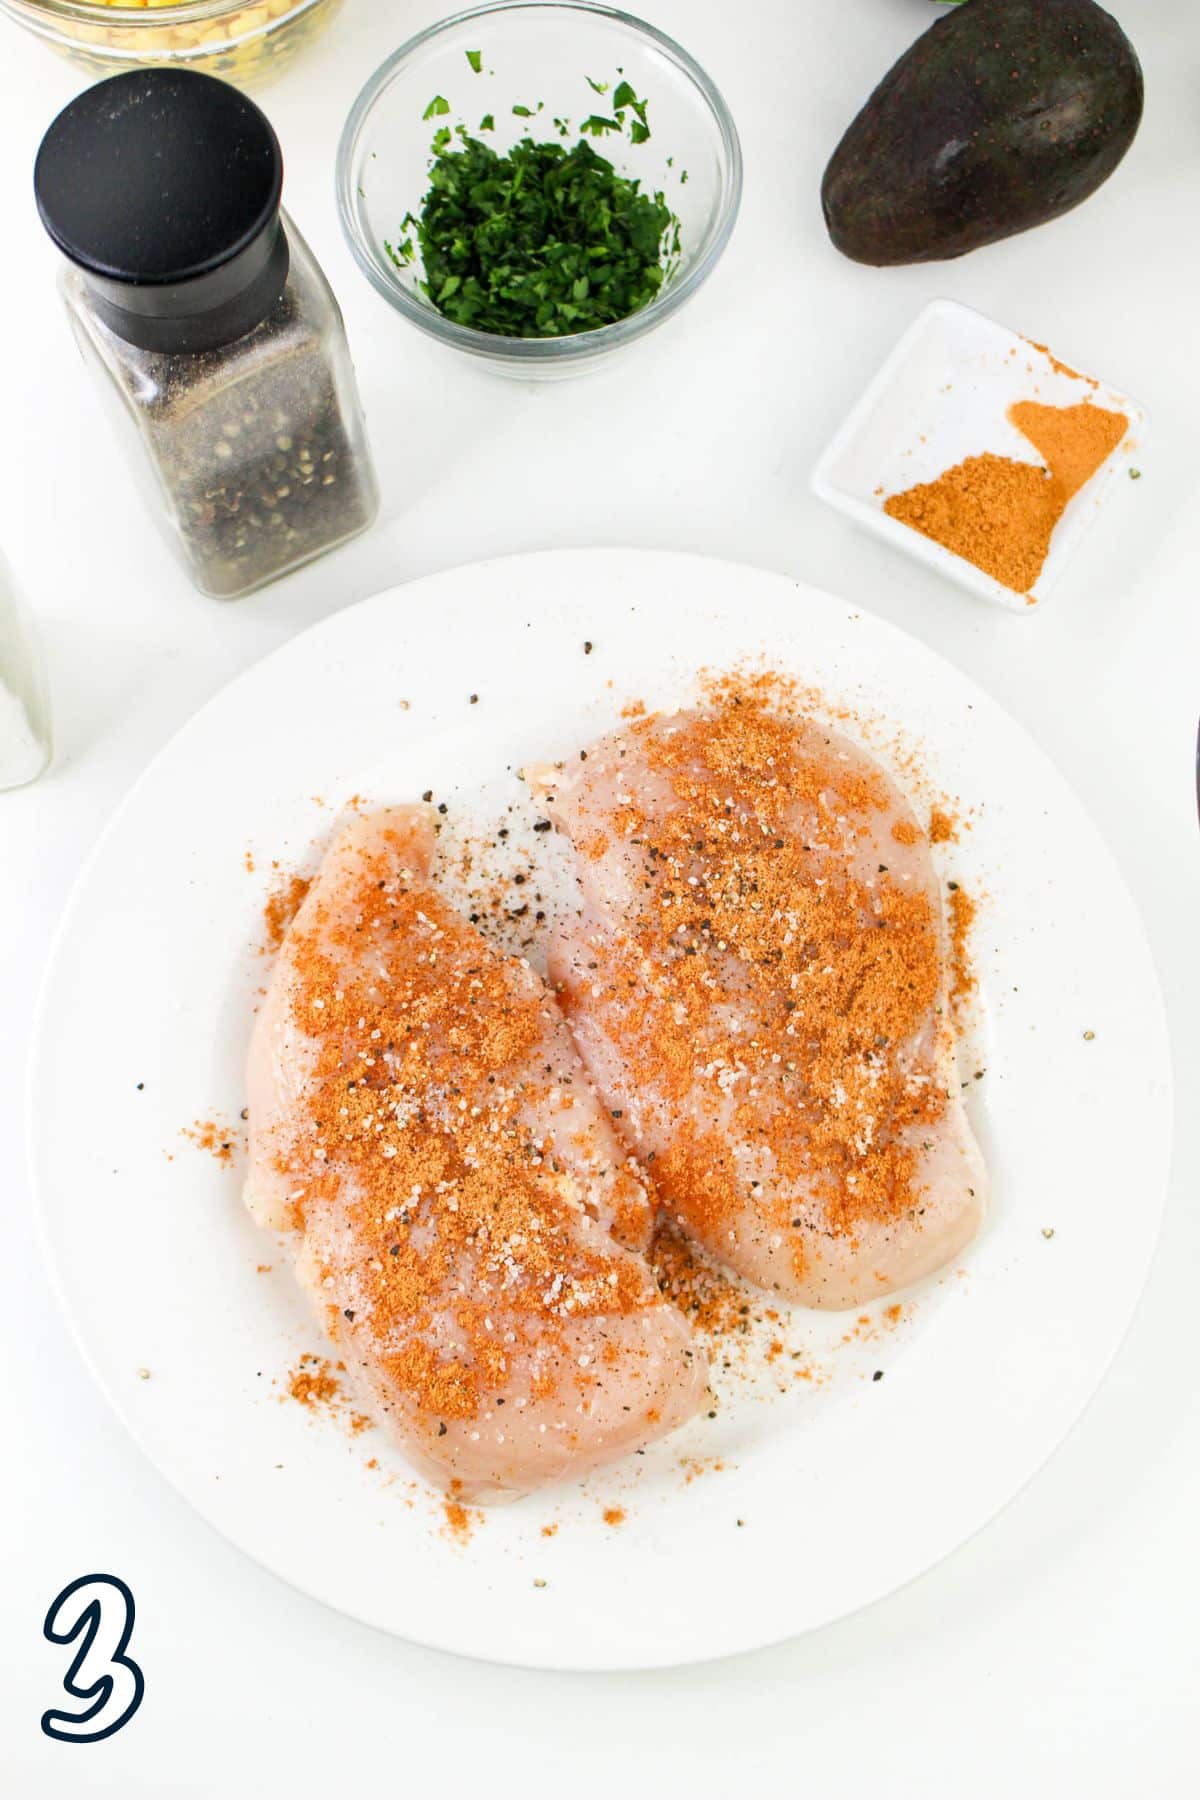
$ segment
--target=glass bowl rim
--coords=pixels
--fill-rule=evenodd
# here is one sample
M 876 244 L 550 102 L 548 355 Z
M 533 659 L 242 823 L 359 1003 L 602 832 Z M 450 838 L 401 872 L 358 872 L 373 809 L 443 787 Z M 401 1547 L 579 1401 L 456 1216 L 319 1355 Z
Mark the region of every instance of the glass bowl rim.
M 179 0 L 179 3 L 151 8 L 104 4 L 104 0 L 0 0 L 0 10 L 37 16 L 48 21 L 62 21 L 94 27 L 104 24 L 125 31 L 135 31 L 140 27 L 154 26 L 159 30 L 236 15 L 253 9 L 256 0 Z M 255 28 L 255 35 L 262 34 L 321 4 L 324 0 L 291 0 L 288 9 Z M 104 47 L 99 45 L 94 48 L 102 53 Z
M 339 140 L 335 174 L 338 210 L 342 228 L 353 257 L 376 291 L 406 318 L 433 337 L 472 354 L 520 362 L 545 363 L 595 355 L 641 335 L 678 310 L 710 274 L 727 245 L 738 216 L 743 184 L 742 150 L 736 126 L 720 90 L 696 60 L 670 36 L 640 18 L 594 0 L 489 0 L 436 22 L 405 41 L 371 75 L 354 102 Z M 591 14 L 620 26 L 635 37 L 648 40 L 676 64 L 705 103 L 717 127 L 726 161 L 721 212 L 700 256 L 679 282 L 668 285 L 652 302 L 623 319 L 585 331 L 548 338 L 525 338 L 481 331 L 447 319 L 431 306 L 417 300 L 382 268 L 360 226 L 352 185 L 352 165 L 359 138 L 376 104 L 402 66 L 430 42 L 471 21 L 495 15 L 543 10 Z

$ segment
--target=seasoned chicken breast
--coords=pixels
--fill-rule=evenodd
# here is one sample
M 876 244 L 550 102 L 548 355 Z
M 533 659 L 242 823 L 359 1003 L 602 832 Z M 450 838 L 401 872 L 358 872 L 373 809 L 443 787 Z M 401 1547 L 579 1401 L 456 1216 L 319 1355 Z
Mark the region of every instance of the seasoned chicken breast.
M 465 1498 L 487 1500 L 584 1473 L 664 1434 L 699 1410 L 707 1393 L 707 1367 L 682 1316 L 662 1300 L 643 1256 L 653 1217 L 645 1186 L 594 1093 L 554 999 L 526 963 L 499 955 L 430 885 L 435 816 L 430 808 L 398 808 L 352 822 L 329 851 L 281 949 L 253 1037 L 249 1065 L 250 1166 L 246 1202 L 263 1226 L 292 1233 L 298 1274 L 371 1411 L 418 1467 Z
M 928 841 L 896 786 L 865 752 L 811 720 L 779 716 L 751 686 L 700 711 L 637 719 L 565 766 L 529 773 L 546 810 L 575 843 L 581 890 L 581 910 L 557 933 L 549 967 L 580 1051 L 625 1140 L 652 1176 L 663 1206 L 679 1226 L 740 1275 L 814 1308 L 848 1308 L 901 1287 L 949 1262 L 976 1233 L 985 1206 L 986 1172 L 962 1106 L 947 988 L 950 947 Z

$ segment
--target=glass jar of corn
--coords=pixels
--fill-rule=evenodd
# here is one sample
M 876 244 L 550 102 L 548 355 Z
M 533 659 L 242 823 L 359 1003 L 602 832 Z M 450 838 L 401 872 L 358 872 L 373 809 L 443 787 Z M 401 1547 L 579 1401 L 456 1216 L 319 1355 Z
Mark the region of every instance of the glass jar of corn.
M 247 87 L 272 78 L 284 69 L 330 19 L 342 0 L 208 0 L 0 0 L 0 11 L 94 71 L 105 74 L 147 63 L 184 66 L 213 73 Z

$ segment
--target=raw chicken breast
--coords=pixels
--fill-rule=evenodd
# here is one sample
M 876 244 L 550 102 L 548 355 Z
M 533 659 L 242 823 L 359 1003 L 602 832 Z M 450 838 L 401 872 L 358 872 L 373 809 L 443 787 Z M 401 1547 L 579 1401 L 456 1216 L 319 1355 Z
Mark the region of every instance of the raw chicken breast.
M 653 1219 L 645 1188 L 595 1096 L 555 1002 L 526 963 L 500 955 L 429 884 L 435 816 L 429 808 L 399 808 L 352 822 L 330 850 L 282 947 L 254 1033 L 249 1065 L 251 1156 L 246 1202 L 264 1227 L 294 1232 L 297 1270 L 369 1408 L 420 1468 L 467 1499 L 516 1494 L 606 1463 L 672 1430 L 705 1403 L 708 1369 L 681 1315 L 663 1301 L 643 1256 Z
M 754 685 L 725 693 L 709 710 L 637 719 L 562 768 L 527 772 L 543 804 L 576 847 L 583 905 L 552 946 L 550 970 L 580 1050 L 626 1141 L 652 1176 L 666 1214 L 729 1267 L 763 1287 L 818 1308 L 848 1308 L 906 1285 L 949 1262 L 977 1232 L 985 1207 L 986 1173 L 960 1100 L 953 1027 L 947 998 L 949 943 L 929 845 L 900 792 L 866 753 L 814 722 L 777 715 Z

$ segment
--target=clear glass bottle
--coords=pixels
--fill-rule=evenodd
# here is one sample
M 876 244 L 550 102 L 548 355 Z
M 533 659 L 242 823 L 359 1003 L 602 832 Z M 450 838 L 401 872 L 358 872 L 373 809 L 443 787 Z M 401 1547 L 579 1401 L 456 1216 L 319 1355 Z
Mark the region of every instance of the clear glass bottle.
M 43 772 L 51 760 L 51 732 L 49 699 L 40 641 L 33 621 L 20 596 L 5 559 L 0 554 L 0 792 L 27 785 Z
M 50 128 L 39 153 L 35 186 L 44 224 L 69 259 L 61 283 L 75 335 L 149 463 L 161 518 L 195 585 L 218 598 L 237 598 L 296 568 L 368 527 L 378 509 L 378 494 L 340 309 L 319 265 L 280 203 L 283 164 L 273 130 L 255 104 L 221 81 L 186 70 L 148 69 L 102 82 L 72 103 Z

